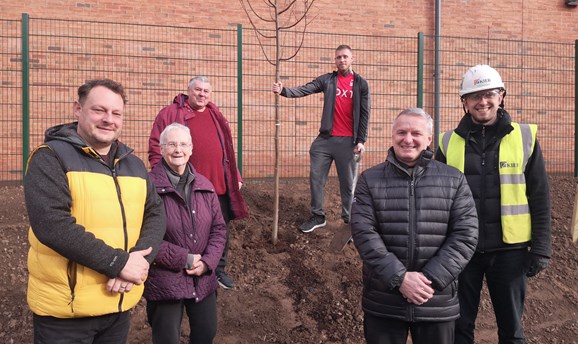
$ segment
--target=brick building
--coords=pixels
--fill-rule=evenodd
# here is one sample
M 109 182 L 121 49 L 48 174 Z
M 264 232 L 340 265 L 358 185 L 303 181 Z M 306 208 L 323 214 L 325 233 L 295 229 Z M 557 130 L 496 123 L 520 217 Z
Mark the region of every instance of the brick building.
M 248 27 L 249 23 L 238 1 L 207 0 L 202 2 L 177 0 L 170 1 L 154 0 L 23 0 L 19 1 L 4 1 L 0 6 L 2 17 L 8 19 L 18 19 L 23 12 L 35 17 L 87 20 L 102 20 L 141 24 L 174 25 L 219 28 L 241 24 Z M 441 0 L 442 35 L 451 36 L 479 36 L 493 38 L 537 41 L 572 42 L 578 38 L 578 7 L 565 5 L 568 0 L 512 0 L 508 1 L 486 0 Z M 318 16 L 309 27 L 310 31 L 358 34 L 408 36 L 420 32 L 434 34 L 435 1 L 403 0 L 379 1 L 360 0 L 356 1 L 316 0 L 313 11 Z
M 194 74 L 211 75 L 215 88 L 215 102 L 224 109 L 236 132 L 238 128 L 236 121 L 236 74 L 222 75 L 215 70 L 236 70 L 236 66 L 225 55 L 235 55 L 237 51 L 214 53 L 215 47 L 235 44 L 224 40 L 229 33 L 199 31 L 178 28 L 201 28 L 233 31 L 240 23 L 246 31 L 250 25 L 239 1 L 194 1 L 122 0 L 93 1 L 45 0 L 23 0 L 0 3 L 1 19 L 18 21 L 25 12 L 32 18 L 65 20 L 59 24 L 43 23 L 38 35 L 42 39 L 30 54 L 32 67 L 39 71 L 31 82 L 33 96 L 31 116 L 45 116 L 31 121 L 30 148 L 41 142 L 43 129 L 48 125 L 70 118 L 70 104 L 77 86 L 87 78 L 109 76 L 122 82 L 129 90 L 130 115 L 141 124 L 126 126 L 124 136 L 144 159 L 150 121 L 161 107 L 169 103 L 177 92 L 185 90 L 188 78 Z M 578 7 L 566 5 L 566 0 L 517 0 L 511 1 L 441 0 L 441 35 L 446 36 L 442 49 L 443 69 L 441 112 L 440 130 L 448 129 L 462 115 L 457 95 L 458 80 L 469 65 L 488 62 L 502 73 L 508 88 L 507 108 L 517 121 L 540 123 L 540 137 L 551 172 L 569 172 L 564 166 L 573 164 L 573 153 L 559 152 L 573 134 L 574 111 L 573 58 L 553 59 L 569 50 L 578 38 Z M 352 45 L 356 59 L 355 69 L 368 78 L 372 88 L 373 115 L 368 149 L 367 166 L 380 161 L 389 145 L 389 126 L 392 116 L 402 108 L 415 105 L 415 38 L 419 32 L 426 35 L 423 106 L 433 115 L 433 37 L 435 33 L 435 1 L 340 1 L 316 0 L 311 13 L 315 17 L 307 29 L 306 45 L 292 63 L 281 68 L 281 79 L 289 86 L 303 83 L 332 69 L 334 47 L 343 43 Z M 262 120 L 272 116 L 270 87 L 275 70 L 262 59 L 259 47 L 248 38 L 243 38 L 243 136 L 244 175 L 251 177 L 267 177 L 272 175 L 272 132 Z M 306 176 L 308 146 L 318 127 L 321 97 L 301 101 L 281 100 L 284 119 L 292 127 L 282 138 L 283 166 L 303 166 L 285 176 Z M 111 29 L 116 31 L 96 40 L 65 39 L 64 31 L 90 37 L 101 29 L 94 22 L 120 23 Z M 214 45 L 205 52 L 167 42 L 184 42 L 208 39 Z M 20 171 L 22 163 L 17 155 L 2 154 L 2 166 L 21 165 L 8 170 Z M 19 74 L 0 73 L 1 85 L 18 85 Z M 2 90 L 2 104 L 7 104 L 19 92 L 15 88 L 11 91 Z M 6 120 L 7 114 L 21 110 L 17 104 L 0 107 Z M 21 62 L 16 58 L 1 60 L 0 70 Z M 515 56 L 501 45 L 517 45 Z M 147 27 L 132 34 L 132 23 Z M 130 44 L 122 43 L 123 36 L 137 37 Z M 559 123 L 566 123 L 565 131 L 560 130 Z M 147 74 L 138 73 L 139 68 L 148 70 Z M 3 149 L 14 150 L 7 145 L 0 145 Z

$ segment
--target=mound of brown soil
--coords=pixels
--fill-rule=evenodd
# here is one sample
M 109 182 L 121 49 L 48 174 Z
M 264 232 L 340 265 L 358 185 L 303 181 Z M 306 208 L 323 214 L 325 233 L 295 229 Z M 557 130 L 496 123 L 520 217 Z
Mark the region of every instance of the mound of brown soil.
M 215 342 L 220 344 L 247 343 L 284 343 L 288 344 L 335 343 L 363 343 L 361 299 L 361 263 L 354 246 L 349 243 L 342 252 L 333 251 L 331 243 L 340 226 L 339 214 L 340 204 L 337 182 L 331 179 L 326 189 L 326 207 L 328 211 L 328 226 L 308 234 L 301 233 L 296 229 L 308 215 L 309 201 L 308 181 L 294 181 L 281 184 L 279 236 L 277 245 L 271 245 L 273 202 L 273 184 L 264 182 L 249 182 L 243 191 L 252 215 L 248 219 L 234 222 L 232 226 L 229 273 L 235 279 L 236 287 L 232 290 L 218 290 L 219 333 Z M 524 320 L 528 343 L 542 344 L 553 343 L 578 343 L 578 246 L 571 243 L 570 230 L 576 180 L 572 177 L 552 176 L 551 181 L 553 208 L 552 216 L 554 255 L 549 268 L 530 281 Z M 2 277 L 0 281 L 0 343 L 27 343 L 32 341 L 31 314 L 26 305 L 25 294 L 26 288 L 27 220 L 21 188 L 10 187 L 0 189 L 0 250 L 3 261 Z M 485 291 L 475 335 L 477 343 L 497 343 L 496 328 L 491 304 Z M 150 342 L 150 329 L 147 325 L 143 301 L 134 309 L 130 340 L 133 344 Z M 182 344 L 187 342 L 187 326 L 183 326 Z

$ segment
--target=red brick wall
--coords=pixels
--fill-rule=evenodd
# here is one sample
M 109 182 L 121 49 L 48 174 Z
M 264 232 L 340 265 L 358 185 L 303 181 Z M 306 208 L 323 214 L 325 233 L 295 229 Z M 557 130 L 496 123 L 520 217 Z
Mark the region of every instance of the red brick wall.
M 4 19 L 18 19 L 23 11 L 33 17 L 106 21 L 219 28 L 240 23 L 247 27 L 249 23 L 238 1 L 208 0 L 203 1 L 129 0 L 46 0 L 40 1 L 21 0 L 17 1 L 3 1 L 0 10 Z M 578 37 L 578 7 L 566 7 L 564 0 L 441 0 L 442 34 L 448 36 L 470 36 L 537 41 L 572 42 Z M 412 36 L 418 32 L 433 34 L 435 26 L 435 1 L 405 0 L 372 1 L 316 0 L 313 11 L 318 16 L 310 27 L 311 31 L 359 34 Z M 253 0 L 256 5 L 262 0 Z
M 22 0 L 0 5 L 3 19 L 19 19 L 24 11 L 34 18 L 47 18 L 211 28 L 234 28 L 239 22 L 246 28 L 251 27 L 238 1 L 161 1 L 157 0 L 93 1 Z M 516 0 L 512 1 L 442 0 L 442 35 L 545 42 L 573 43 L 578 37 L 578 8 L 564 6 L 563 0 Z M 140 64 L 122 58 L 76 55 L 66 55 L 67 60 L 57 61 L 48 52 L 61 49 L 71 52 L 77 51 L 74 41 L 68 46 L 50 35 L 48 30 L 42 46 L 32 47 L 31 63 L 37 67 L 63 65 L 86 70 L 95 68 L 94 77 L 107 76 L 131 86 L 129 114 L 140 119 L 140 126 L 127 127 L 125 134 L 140 137 L 142 142 L 129 142 L 144 159 L 150 122 L 160 108 L 170 102 L 177 90 L 185 90 L 185 82 L 192 75 L 210 72 L 201 59 L 194 58 L 200 52 L 172 47 L 170 54 L 193 58 L 178 68 L 180 75 L 175 73 L 174 60 L 153 59 L 146 68 L 159 72 L 157 78 L 131 73 L 107 74 L 105 65 L 129 72 Z M 555 136 L 559 126 L 542 125 L 545 120 L 573 125 L 573 114 L 570 102 L 565 100 L 573 94 L 563 94 L 554 88 L 553 94 L 544 94 L 538 75 L 530 78 L 522 76 L 516 61 L 502 61 L 510 56 L 493 56 L 490 61 L 479 61 L 480 55 L 460 54 L 452 39 L 447 39 L 449 54 L 458 55 L 457 61 L 444 67 L 442 93 L 452 94 L 442 100 L 440 118 L 455 120 L 462 114 L 456 94 L 459 79 L 468 66 L 479 63 L 508 66 L 500 71 L 507 84 L 509 96 L 507 106 L 515 120 L 540 124 L 541 135 Z M 415 37 L 419 31 L 430 36 L 434 34 L 434 1 L 339 1 L 317 0 L 312 13 L 317 16 L 307 31 L 340 34 Z M 385 71 L 383 79 L 377 79 L 372 67 L 361 67 L 359 72 L 376 80 L 372 85 L 373 109 L 369 150 L 385 150 L 389 145 L 389 124 L 397 109 L 413 105 L 414 99 L 403 98 L 404 104 L 392 104 L 389 93 L 414 94 L 415 83 L 398 83 L 407 77 L 412 78 L 415 71 L 400 67 L 404 60 L 415 58 L 403 52 L 415 49 L 414 41 L 404 43 L 388 39 L 387 53 L 376 53 L 384 50 L 381 40 L 351 37 L 354 50 L 363 45 L 365 52 L 355 54 L 359 61 Z M 257 57 L 262 54 L 257 47 L 248 45 L 245 40 L 244 56 L 253 56 L 244 62 L 244 71 L 253 71 L 244 77 L 245 105 L 258 104 L 244 110 L 244 165 L 250 168 L 253 177 L 271 176 L 272 148 L 273 140 L 265 135 L 272 134 L 271 96 L 263 99 L 273 79 L 263 75 L 273 75 L 272 67 Z M 41 120 L 32 121 L 31 148 L 41 142 L 49 118 L 55 123 L 71 120 L 70 105 L 57 102 L 65 93 L 72 102 L 76 89 L 84 80 L 72 69 L 34 81 L 34 103 L 30 113 L 46 116 Z M 280 141 L 281 148 L 300 147 L 297 152 L 283 155 L 283 166 L 307 165 L 309 144 L 317 129 L 322 97 L 313 96 L 303 103 L 292 100 L 282 99 L 285 136 Z M 281 71 L 282 80 L 289 86 L 300 84 L 332 69 L 333 48 L 342 42 L 343 36 L 316 35 L 308 38 L 306 45 L 326 48 L 321 57 L 316 49 L 303 49 L 298 56 L 299 64 L 285 65 Z M 108 43 L 104 48 L 120 55 L 147 54 L 157 55 L 168 37 L 186 41 L 188 33 L 199 35 L 196 31 L 144 28 L 141 36 L 154 42 L 131 45 Z M 233 107 L 236 103 L 235 80 L 212 78 L 216 104 Z M 425 101 L 427 110 L 431 112 L 433 87 L 431 80 L 433 54 L 432 39 L 426 42 Z M 545 95 L 550 100 L 563 96 L 565 101 L 552 101 L 547 113 L 534 112 L 534 102 L 544 102 L 543 98 L 526 99 L 520 104 L 520 95 Z M 556 55 L 555 51 L 530 51 L 538 57 L 524 57 L 526 63 L 533 67 L 543 67 L 549 63 L 541 59 L 540 55 Z M 558 141 L 545 139 L 540 141 L 546 152 L 546 159 L 559 160 L 552 154 L 561 146 Z M 383 159 L 384 152 L 366 156 L 367 167 Z M 90 24 L 61 22 L 57 25 L 84 25 L 73 29 L 77 32 L 88 31 Z M 114 37 L 134 37 L 135 33 L 121 30 Z M 441 123 L 442 132 L 455 124 L 447 121 Z M 287 175 L 302 175 L 302 171 L 288 171 Z M 7 147 L 11 151 L 19 151 L 18 147 Z M 480 46 L 479 51 L 486 51 L 487 46 Z M 56 78 L 60 84 L 51 84 Z M 309 104 L 307 110 L 300 104 Z M 220 69 L 230 70 L 230 66 Z

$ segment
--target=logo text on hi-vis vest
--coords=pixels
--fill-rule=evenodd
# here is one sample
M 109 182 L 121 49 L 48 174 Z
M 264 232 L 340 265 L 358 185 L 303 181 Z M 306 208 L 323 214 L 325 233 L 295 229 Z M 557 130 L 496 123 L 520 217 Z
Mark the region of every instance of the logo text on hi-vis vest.
M 516 162 L 512 162 L 502 161 L 499 164 L 501 169 L 502 168 L 517 168 L 519 165 L 520 164 Z

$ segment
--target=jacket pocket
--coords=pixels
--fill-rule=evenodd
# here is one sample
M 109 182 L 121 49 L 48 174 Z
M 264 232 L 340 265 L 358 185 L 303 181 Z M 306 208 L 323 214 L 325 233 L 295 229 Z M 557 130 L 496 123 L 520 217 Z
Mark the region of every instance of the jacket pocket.
M 364 274 L 363 283 L 364 289 L 368 292 L 372 290 L 373 284 L 372 282 L 375 276 L 375 274 L 372 269 L 366 268 L 365 267 L 363 274 Z

